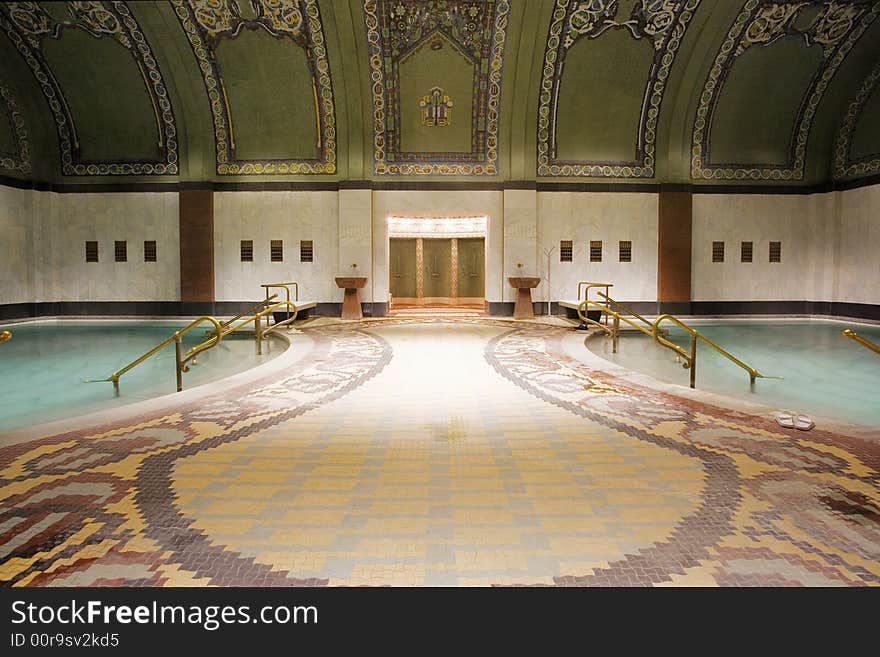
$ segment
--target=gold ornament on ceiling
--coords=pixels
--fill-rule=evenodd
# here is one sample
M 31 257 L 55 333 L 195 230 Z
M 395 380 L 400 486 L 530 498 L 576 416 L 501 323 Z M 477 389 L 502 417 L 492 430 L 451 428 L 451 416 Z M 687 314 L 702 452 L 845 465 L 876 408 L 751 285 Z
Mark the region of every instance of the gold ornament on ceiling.
M 433 87 L 428 95 L 423 96 L 419 103 L 422 115 L 422 125 L 429 127 L 447 126 L 451 124 L 453 102 L 448 95 L 444 95 L 442 89 L 438 87 Z

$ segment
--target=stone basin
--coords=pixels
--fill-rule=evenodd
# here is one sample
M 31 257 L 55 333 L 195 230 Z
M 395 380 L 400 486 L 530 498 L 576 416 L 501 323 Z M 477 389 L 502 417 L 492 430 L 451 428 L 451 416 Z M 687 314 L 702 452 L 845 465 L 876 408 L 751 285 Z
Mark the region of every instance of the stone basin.
M 541 282 L 541 277 L 510 277 L 508 280 L 511 286 L 518 289 L 529 288 L 536 288 Z
M 365 287 L 367 281 L 367 277 L 336 277 L 335 282 L 339 288 L 352 289 L 359 289 Z

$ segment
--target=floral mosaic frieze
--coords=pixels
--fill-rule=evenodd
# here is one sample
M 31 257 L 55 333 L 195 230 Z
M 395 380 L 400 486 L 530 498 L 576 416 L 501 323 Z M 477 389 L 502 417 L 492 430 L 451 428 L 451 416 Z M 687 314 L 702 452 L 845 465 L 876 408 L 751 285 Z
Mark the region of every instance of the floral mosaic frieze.
M 221 175 L 302 174 L 336 174 L 337 151 L 335 106 L 330 68 L 321 16 L 317 0 L 252 0 L 255 18 L 242 17 L 237 3 L 228 0 L 172 0 L 173 6 L 199 65 L 210 104 L 213 123 L 216 154 L 216 172 Z M 215 50 L 220 40 L 236 38 L 242 29 L 262 29 L 277 38 L 289 39 L 305 50 L 311 73 L 319 131 L 318 157 L 309 159 L 244 159 L 236 157 L 231 111 L 222 74 L 216 60 Z
M 126 2 L 71 1 L 67 3 L 68 17 L 59 21 L 37 2 L 12 2 L 0 6 L 0 26 L 28 65 L 37 81 L 48 104 L 55 123 L 59 140 L 62 174 L 82 176 L 103 175 L 176 175 L 178 171 L 178 139 L 175 118 L 164 78 L 148 41 Z M 47 39 L 60 39 L 65 29 L 83 29 L 94 38 L 111 38 L 128 50 L 142 72 L 146 91 L 151 101 L 156 121 L 159 155 L 156 161 L 87 161 L 82 158 L 76 123 L 62 89 L 43 54 L 42 46 Z
M 364 0 L 364 13 L 369 53 L 373 102 L 374 170 L 377 175 L 496 175 L 498 171 L 498 138 L 503 58 L 510 7 L 509 0 L 414 0 L 407 2 L 384 0 Z M 458 51 L 472 63 L 474 68 L 471 116 L 457 118 L 472 121 L 470 153 L 402 151 L 400 144 L 401 107 L 399 67 L 402 59 L 438 35 L 450 40 Z
M 817 109 L 832 79 L 857 41 L 880 13 L 880 3 L 834 0 L 803 0 L 796 2 L 769 2 L 765 0 L 747 0 L 728 31 L 710 70 L 700 97 L 693 129 L 691 175 L 695 179 L 803 180 L 807 144 Z M 715 112 L 727 78 L 738 58 L 750 48 L 768 46 L 784 38 L 802 38 L 807 46 L 821 46 L 821 62 L 805 92 L 794 122 L 787 163 L 717 163 L 712 161 L 710 137 Z M 806 8 L 816 9 L 817 13 L 807 26 L 798 21 L 801 11 Z
M 620 20 L 618 0 L 556 0 L 546 43 L 539 100 L 537 150 L 537 176 L 566 176 L 633 178 L 649 178 L 655 176 L 655 150 L 657 125 L 668 76 L 686 30 L 702 0 L 639 0 L 625 20 Z M 638 125 L 637 149 L 631 161 L 562 160 L 557 157 L 557 121 L 558 99 L 566 56 L 570 48 L 583 39 L 597 39 L 611 29 L 625 29 L 635 40 L 646 39 L 653 45 L 654 58 L 647 78 L 643 103 Z
M 853 138 L 856 127 L 863 116 L 864 109 L 871 97 L 880 87 L 880 63 L 879 61 L 863 82 L 842 120 L 835 145 L 833 176 L 837 180 L 862 177 L 876 174 L 880 174 L 880 153 L 874 153 L 854 159 L 850 156 Z
M 8 153 L 0 150 L 0 169 L 16 171 L 23 173 L 30 173 L 32 169 L 29 143 L 25 123 L 15 98 L 10 89 L 0 82 L 0 108 L 6 115 L 6 119 L 12 131 L 17 147 L 16 151 Z

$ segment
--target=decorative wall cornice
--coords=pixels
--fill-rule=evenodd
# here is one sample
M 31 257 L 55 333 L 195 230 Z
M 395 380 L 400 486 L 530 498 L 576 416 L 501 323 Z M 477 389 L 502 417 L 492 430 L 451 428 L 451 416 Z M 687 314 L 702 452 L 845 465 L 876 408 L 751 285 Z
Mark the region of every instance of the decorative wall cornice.
M 178 156 L 177 133 L 174 115 L 163 76 L 149 44 L 126 2 L 67 2 L 71 18 L 66 21 L 57 21 L 36 2 L 14 2 L 3 5 L 0 11 L 0 25 L 28 65 L 39 84 L 53 116 L 59 139 L 62 174 L 82 176 L 105 175 L 173 175 L 178 173 Z M 65 29 L 80 28 L 96 38 L 111 37 L 129 51 L 141 70 L 156 118 L 160 157 L 157 161 L 86 161 L 81 159 L 79 141 L 75 121 L 60 85 L 43 55 L 41 45 L 46 38 L 59 39 Z
M 24 121 L 15 98 L 10 89 L 0 82 L 0 107 L 5 113 L 17 146 L 17 151 L 12 153 L 0 152 L 0 169 L 16 171 L 26 174 L 32 171 L 29 143 Z
M 460 0 L 437 2 L 430 0 L 416 0 L 405 3 L 388 0 L 364 0 L 364 13 L 370 61 L 371 85 L 373 98 L 374 170 L 377 175 L 498 175 L 498 136 L 503 58 L 510 7 L 509 0 L 484 0 L 480 2 Z M 439 31 L 474 63 L 472 150 L 469 154 L 406 152 L 399 151 L 400 108 L 398 66 L 402 58 Z M 391 20 L 391 11 L 403 11 L 398 20 Z
M 797 2 L 774 2 L 766 0 L 747 0 L 728 32 L 713 63 L 701 94 L 693 129 L 691 174 L 694 179 L 802 180 L 808 140 L 817 109 L 832 78 L 855 44 L 869 26 L 880 14 L 880 2 L 846 2 L 839 0 L 805 0 Z M 822 61 L 807 90 L 799 107 L 794 124 L 787 163 L 712 163 L 711 158 L 710 134 L 717 104 L 726 80 L 738 57 L 749 48 L 766 46 L 786 37 L 802 37 L 808 45 L 819 44 L 822 49 Z M 799 29 L 795 24 L 798 11 L 807 6 L 820 7 L 820 13 L 806 29 Z
M 677 52 L 688 25 L 701 0 L 639 0 L 628 20 L 620 22 L 616 20 L 618 0 L 556 0 L 546 43 L 538 112 L 537 176 L 566 176 L 633 178 L 649 178 L 655 175 L 655 149 L 657 124 L 668 77 Z M 654 56 L 646 84 L 638 126 L 637 148 L 632 161 L 563 161 L 556 157 L 557 141 L 556 124 L 559 93 L 567 51 L 581 39 L 596 39 L 612 28 L 626 29 L 635 39 L 647 38 L 653 44 Z
M 837 180 L 880 174 L 880 153 L 874 153 L 854 160 L 850 157 L 853 135 L 865 108 L 873 93 L 877 91 L 880 86 L 880 61 L 867 76 L 847 110 L 841 124 L 835 146 L 834 165 L 833 176 Z
M 249 20 L 241 17 L 235 4 L 225 0 L 171 0 L 200 68 L 210 105 L 214 128 L 217 173 L 223 175 L 336 174 L 337 160 L 336 123 L 333 87 L 322 22 L 317 0 L 254 0 L 253 5 L 257 12 L 256 18 Z M 235 38 L 243 28 L 265 30 L 277 38 L 288 38 L 306 51 L 315 95 L 315 106 L 318 117 L 320 146 L 318 157 L 314 159 L 236 159 L 231 114 L 223 78 L 216 62 L 215 47 L 222 38 Z

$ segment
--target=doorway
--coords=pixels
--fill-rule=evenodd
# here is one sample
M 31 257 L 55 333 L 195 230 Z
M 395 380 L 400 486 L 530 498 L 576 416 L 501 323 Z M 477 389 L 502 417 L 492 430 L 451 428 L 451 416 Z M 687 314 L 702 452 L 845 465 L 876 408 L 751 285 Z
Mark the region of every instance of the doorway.
M 391 309 L 437 307 L 465 308 L 483 311 L 485 306 L 485 237 L 391 237 L 390 244 L 389 288 L 391 297 Z

